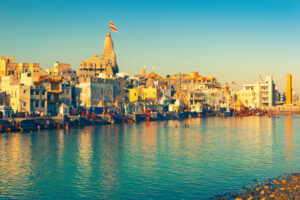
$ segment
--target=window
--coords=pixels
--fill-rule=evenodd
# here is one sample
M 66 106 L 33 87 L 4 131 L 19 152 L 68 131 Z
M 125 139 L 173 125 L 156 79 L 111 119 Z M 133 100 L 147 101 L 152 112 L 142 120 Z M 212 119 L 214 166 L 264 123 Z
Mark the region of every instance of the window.
M 39 101 L 35 101 L 35 107 L 39 107 Z
M 30 93 L 32 95 L 34 95 L 34 90 L 31 90 Z
M 42 95 L 45 95 L 45 91 L 42 91 Z
M 37 89 L 36 91 L 36 95 L 39 95 L 39 91 Z
M 42 101 L 41 106 L 41 107 L 45 107 L 45 101 Z

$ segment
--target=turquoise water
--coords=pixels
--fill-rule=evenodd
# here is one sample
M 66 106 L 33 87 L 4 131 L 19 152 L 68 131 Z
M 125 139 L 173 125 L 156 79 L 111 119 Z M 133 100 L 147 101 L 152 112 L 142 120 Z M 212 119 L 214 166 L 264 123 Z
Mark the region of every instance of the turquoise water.
M 164 122 L 153 122 L 125 125 L 86 127 L 76 129 L 64 130 L 48 130 L 39 132 L 3 134 L 0 135 L 0 198 L 25 199 L 157 199 L 208 199 L 216 194 L 240 191 L 243 185 L 249 186 L 255 184 L 255 180 L 263 180 L 279 176 L 286 172 L 300 170 L 300 117 L 263 118 L 254 117 L 246 118 L 223 118 L 191 119 L 189 128 L 183 128 L 181 122 L 173 121 L 166 122 L 168 128 L 164 128 Z

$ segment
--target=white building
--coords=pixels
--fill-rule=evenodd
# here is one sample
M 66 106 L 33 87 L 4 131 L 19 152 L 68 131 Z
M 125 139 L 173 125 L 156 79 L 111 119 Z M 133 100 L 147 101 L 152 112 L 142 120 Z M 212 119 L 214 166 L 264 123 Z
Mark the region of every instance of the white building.
M 113 84 L 107 83 L 106 83 L 105 79 L 100 80 L 98 79 L 100 81 L 94 81 L 84 82 L 76 85 L 76 95 L 79 100 L 81 105 L 87 107 L 98 107 L 101 101 L 102 102 L 109 103 L 113 103 L 114 100 L 113 95 L 114 90 L 113 88 Z M 79 103 L 78 100 L 77 103 Z
M 225 102 L 225 99 L 223 91 L 219 89 L 210 89 L 206 90 L 202 90 L 202 91 L 205 96 L 205 103 L 206 103 L 211 106 L 217 106 Z
M 253 84 L 243 84 L 243 89 L 238 92 L 239 99 L 242 101 L 245 106 L 255 108 L 260 108 L 266 106 L 274 106 L 275 104 L 275 84 L 273 80 L 272 76 L 266 76 L 266 81 L 263 83 L 258 82 Z
M 63 116 L 69 116 L 70 111 L 70 107 L 63 103 L 62 103 L 59 108 L 59 113 Z

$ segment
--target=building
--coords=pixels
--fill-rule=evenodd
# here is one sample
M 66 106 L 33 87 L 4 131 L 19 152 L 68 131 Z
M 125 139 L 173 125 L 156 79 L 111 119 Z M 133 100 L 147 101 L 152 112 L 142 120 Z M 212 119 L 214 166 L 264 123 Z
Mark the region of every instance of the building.
M 54 65 L 54 69 L 50 69 L 46 70 L 48 75 L 61 76 L 65 79 L 69 81 L 71 85 L 75 85 L 76 81 L 76 71 L 72 69 L 70 64 L 66 63 L 55 62 Z
M 144 87 L 145 86 L 140 86 L 135 88 L 129 89 L 128 88 L 129 94 L 129 101 L 132 102 L 138 101 L 142 99 L 142 90 Z
M 59 108 L 59 114 L 62 116 L 69 116 L 70 114 L 70 107 L 63 103 L 62 103 Z
M 105 39 L 103 52 L 101 57 L 99 57 L 95 52 L 94 56 L 80 63 L 80 67 L 78 72 L 78 76 L 83 77 L 97 77 L 102 73 L 112 76 L 119 72 L 118 66 L 116 60 L 116 55 L 114 51 L 113 41 L 112 40 L 110 32 L 108 32 Z
M 21 73 L 34 72 L 40 72 L 40 65 L 36 63 L 16 63 L 15 61 L 15 57 L 4 56 L 0 56 L 0 77 L 5 76 L 11 75 L 16 77 L 20 76 Z
M 218 83 L 216 78 L 214 77 L 208 77 L 200 76 L 198 72 L 192 72 L 190 75 L 186 74 L 175 74 L 164 78 L 161 80 L 165 82 L 169 85 L 173 87 L 175 91 L 182 90 L 204 90 L 217 88 L 221 88 L 220 84 Z
M 1 89 L 2 91 L 6 91 L 10 86 L 15 85 L 19 85 L 21 82 L 21 78 L 9 75 L 10 76 L 2 76 L 1 79 Z
M 289 74 L 287 76 L 287 81 L 286 96 L 286 104 L 292 104 L 293 102 L 293 96 L 292 81 L 292 76 L 293 75 Z
M 76 93 L 77 103 L 83 106 L 88 108 L 93 107 L 102 107 L 105 105 L 114 103 L 114 86 L 112 82 L 113 81 L 109 79 L 91 78 L 84 78 L 86 79 L 81 79 L 79 84 L 76 85 Z
M 31 85 L 20 85 L 19 88 L 19 102 L 18 109 L 14 110 L 16 112 L 28 113 L 29 114 L 35 113 L 44 115 L 47 114 L 47 100 L 46 89 L 43 85 L 39 84 L 35 84 Z
M 46 96 L 46 89 L 40 84 L 36 84 L 38 80 L 36 76 L 32 76 L 32 73 L 28 72 L 21 75 L 20 81 L 16 81 L 16 77 L 10 76 L 6 76 L 2 77 L 2 87 L 3 85 L 2 91 L 6 92 L 9 97 L 9 103 L 15 113 L 21 112 L 30 114 L 33 113 L 47 113 Z
M 63 91 L 62 88 L 63 83 L 63 79 L 61 76 L 57 76 L 45 75 L 46 76 L 41 76 L 38 82 L 35 83 L 35 84 L 39 85 L 37 84 L 44 85 L 42 86 L 46 89 L 47 109 L 47 113 L 51 115 L 52 116 L 54 116 L 58 114 L 61 103 L 63 103 L 62 98 Z M 71 98 L 71 94 L 69 100 L 67 100 L 67 103 L 72 102 Z
M 11 107 L 12 106 L 4 105 L 0 105 L 0 119 L 4 119 L 11 118 L 15 115 L 13 115 L 14 113 Z
M 132 102 L 136 101 L 145 100 L 150 101 L 155 103 L 159 103 L 162 97 L 163 98 L 166 100 L 171 98 L 171 89 L 169 86 L 165 85 L 161 85 L 146 87 L 142 85 L 143 86 L 135 87 L 137 88 L 128 89 L 129 93 L 129 101 Z
M 188 99 L 189 105 L 195 105 L 200 103 L 201 104 L 205 103 L 206 97 L 205 99 L 205 94 L 201 91 L 191 91 L 187 93 L 187 97 Z
M 246 105 L 244 106 L 255 108 L 260 108 L 266 106 L 274 106 L 275 104 L 275 84 L 273 80 L 272 76 L 266 76 L 266 81 L 262 83 L 258 82 L 254 84 L 243 84 L 243 89 L 238 92 L 239 99 Z
M 4 91 L 0 91 L 0 105 L 9 105 L 10 100 L 10 96 L 5 92 Z

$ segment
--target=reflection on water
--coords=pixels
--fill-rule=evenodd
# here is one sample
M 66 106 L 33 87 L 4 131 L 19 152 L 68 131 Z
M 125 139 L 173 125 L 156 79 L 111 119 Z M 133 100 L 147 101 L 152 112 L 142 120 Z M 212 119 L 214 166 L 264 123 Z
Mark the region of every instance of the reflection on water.
M 1 135 L 1 137 L 5 139 L 0 140 L 1 163 L 0 161 L 0 189 L 1 187 L 0 193 L 5 197 L 11 198 L 14 197 L 20 197 L 24 191 L 25 192 L 30 189 L 32 183 L 29 181 L 31 172 L 30 166 L 31 158 L 31 153 L 30 149 L 31 143 L 30 138 L 19 134 L 11 134 L 9 135 Z
M 87 127 L 67 130 L 51 130 L 30 133 L 0 134 L 0 198 L 32 198 L 53 199 L 74 198 L 109 199 L 156 199 L 201 198 L 206 199 L 218 193 L 236 191 L 240 189 L 242 185 L 251 185 L 255 179 L 265 179 L 278 176 L 285 172 L 294 171 L 300 169 L 300 146 L 292 144 L 300 142 L 300 135 L 293 134 L 293 130 L 300 128 L 300 118 L 289 116 L 277 118 L 262 118 L 258 117 L 238 118 L 221 118 L 193 119 L 189 122 L 191 128 L 183 128 L 183 122 L 174 121 L 160 122 L 148 122 L 137 124 L 127 124 L 108 126 Z
M 293 116 L 289 116 L 291 115 L 287 116 L 286 117 L 286 121 L 285 119 L 286 123 L 286 160 L 291 160 L 292 158 L 293 143 L 292 138 L 293 140 Z

